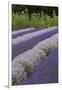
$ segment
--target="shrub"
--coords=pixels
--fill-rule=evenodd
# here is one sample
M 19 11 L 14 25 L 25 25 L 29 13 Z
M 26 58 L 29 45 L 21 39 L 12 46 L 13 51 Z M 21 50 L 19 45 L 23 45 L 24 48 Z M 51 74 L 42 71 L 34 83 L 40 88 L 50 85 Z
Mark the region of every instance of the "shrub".
M 27 71 L 27 76 L 28 76 L 32 73 L 32 69 L 31 65 L 25 64 L 24 66 L 25 68 L 26 73 Z
M 31 20 L 29 19 L 29 16 L 27 12 L 25 13 L 22 10 L 22 13 L 20 13 L 20 15 L 19 14 L 14 14 L 14 13 L 12 14 L 12 28 L 13 30 L 20 29 L 20 28 L 27 28 L 27 27 L 39 27 L 40 28 L 40 27 L 50 27 L 50 26 L 55 26 L 58 25 L 58 16 L 56 16 L 55 12 L 53 11 L 53 17 L 52 18 L 46 14 L 46 17 L 45 16 L 43 12 L 41 13 L 41 18 L 39 14 L 38 15 L 34 13 L 31 15 Z M 46 19 L 45 18 L 46 18 Z
M 47 39 L 40 42 L 31 49 L 15 57 L 13 61 L 12 62 L 12 75 L 13 79 L 16 78 L 15 81 L 12 82 L 16 84 L 16 81 L 18 84 L 19 80 L 21 83 L 21 80 L 27 76 L 29 76 L 34 68 L 40 63 L 43 59 L 44 58 L 50 53 L 50 51 L 57 47 L 58 47 L 58 39 L 57 35 L 59 34 L 56 34 Z

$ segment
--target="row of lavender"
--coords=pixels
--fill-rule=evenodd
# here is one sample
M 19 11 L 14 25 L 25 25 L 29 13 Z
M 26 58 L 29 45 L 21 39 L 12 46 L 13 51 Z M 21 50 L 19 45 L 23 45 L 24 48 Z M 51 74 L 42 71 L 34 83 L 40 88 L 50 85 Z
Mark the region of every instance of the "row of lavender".
M 15 45 L 18 46 L 16 45 L 20 45 L 19 49 L 20 47 L 21 49 L 21 46 L 22 42 L 25 46 L 26 45 L 26 48 L 28 48 L 25 52 L 21 53 L 19 51 L 18 55 L 15 56 L 12 62 L 12 80 L 13 84 L 17 84 L 25 78 L 26 78 L 26 76 L 30 74 L 31 72 L 32 74 L 33 69 L 38 65 L 39 65 L 40 62 L 50 53 L 53 49 L 59 47 L 57 46 L 58 40 L 57 41 L 58 37 L 56 33 L 57 33 L 57 27 L 53 27 L 51 28 L 50 28 L 42 30 L 36 32 L 32 32 L 28 34 L 28 33 L 22 36 L 16 38 L 15 41 L 18 43 L 13 43 L 13 48 L 16 49 Z M 30 40 L 32 40 L 38 36 L 40 39 L 39 41 L 39 38 L 36 44 L 34 44 L 30 49 L 29 46 L 28 47 L 26 43 L 25 45 L 23 42 L 27 43 L 28 42 L 30 41 L 31 42 Z M 42 39 L 43 35 L 44 36 L 46 35 L 48 36 Z M 36 42 L 34 39 L 33 43 L 35 41 Z M 31 45 L 33 44 L 32 42 Z M 14 42 L 14 39 L 13 40 Z M 22 50 L 23 52 L 23 49 Z
M 38 66 L 37 66 L 29 76 L 28 78 L 28 76 L 22 80 L 19 84 L 19 85 L 22 84 L 24 85 L 29 84 L 44 84 L 49 83 L 47 84 L 54 83 L 58 83 L 58 48 L 55 48 L 55 49 L 51 51 L 51 52 L 47 57 L 43 59 L 43 62 L 42 60 Z
M 12 41 L 12 59 L 14 59 L 14 57 L 18 55 L 20 52 L 20 54 L 24 52 L 29 49 L 30 49 L 34 46 L 39 42 L 43 40 L 48 38 L 58 32 L 58 31 L 57 27 L 50 27 L 52 28 L 44 29 L 36 30 L 36 32 L 34 32 L 32 30 L 33 29 L 28 30 L 30 29 L 26 30 L 25 32 L 29 31 L 27 30 L 31 31 L 32 31 L 32 32 L 30 33 L 25 34 L 22 36 L 21 35 L 22 32 L 22 31 L 19 31 L 20 35 L 20 36 L 16 37 L 18 38 L 13 38 Z M 18 32 L 13 33 L 15 32 L 12 33 L 16 36 L 18 33 Z M 24 30 L 23 32 L 24 33 Z

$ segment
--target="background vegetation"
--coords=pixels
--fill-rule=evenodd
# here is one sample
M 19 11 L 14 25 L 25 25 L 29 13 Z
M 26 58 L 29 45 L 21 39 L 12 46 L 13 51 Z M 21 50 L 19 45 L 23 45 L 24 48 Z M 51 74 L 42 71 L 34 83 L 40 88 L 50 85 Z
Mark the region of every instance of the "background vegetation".
M 12 30 L 16 30 L 21 28 L 34 27 L 38 28 L 47 27 L 54 26 L 58 25 L 58 7 L 54 7 L 40 6 L 34 6 L 30 5 L 32 6 L 28 5 L 19 5 L 13 4 L 12 7 Z

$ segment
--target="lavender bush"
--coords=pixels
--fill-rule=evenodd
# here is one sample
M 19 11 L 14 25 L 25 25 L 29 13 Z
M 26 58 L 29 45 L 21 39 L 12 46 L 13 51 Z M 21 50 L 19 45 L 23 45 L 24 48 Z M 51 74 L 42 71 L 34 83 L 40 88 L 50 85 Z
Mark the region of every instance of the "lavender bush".
M 43 42 L 40 42 L 31 49 L 30 49 L 22 54 L 19 55 L 15 57 L 13 61 L 12 62 L 12 76 L 13 80 L 12 78 L 13 82 L 15 81 L 17 85 L 23 78 L 25 78 L 26 77 L 28 72 L 29 72 L 29 73 L 33 71 L 33 70 L 41 61 L 41 59 L 42 61 L 44 57 L 45 58 L 47 54 L 51 52 L 51 50 L 52 50 L 57 47 L 58 47 L 58 34 L 56 34 L 51 37 L 47 39 L 42 41 Z M 27 67 L 30 66 L 30 69 L 25 68 Z M 29 70 L 31 71 L 28 71 Z
M 19 29 L 18 31 L 14 31 L 13 30 L 12 35 L 15 35 L 19 33 L 30 31 L 35 30 L 35 28 L 26 28 L 24 29 Z
M 39 35 L 41 35 L 47 32 L 49 32 L 57 29 L 56 25 L 55 27 L 51 27 L 47 29 L 40 30 L 40 31 L 28 34 L 21 36 L 23 37 L 20 36 L 15 39 L 12 40 L 12 44 L 14 45 L 19 43 L 22 42 L 26 41 Z

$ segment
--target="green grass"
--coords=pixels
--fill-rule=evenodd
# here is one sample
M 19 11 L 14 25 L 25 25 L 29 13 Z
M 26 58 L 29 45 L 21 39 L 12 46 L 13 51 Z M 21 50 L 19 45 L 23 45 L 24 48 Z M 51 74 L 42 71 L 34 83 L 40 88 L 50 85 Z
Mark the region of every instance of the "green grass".
M 38 13 L 38 15 L 34 13 L 32 14 L 31 19 L 30 21 L 29 18 L 29 17 L 27 13 L 25 15 L 25 13 L 18 15 L 20 14 L 14 14 L 13 12 L 12 19 L 12 29 L 15 30 L 22 28 L 35 27 L 39 28 L 42 27 L 49 27 L 58 25 L 58 16 L 55 15 L 55 12 L 53 12 L 53 17 L 52 18 L 46 14 L 46 21 L 45 18 L 44 13 L 42 11 L 41 16 L 41 18 Z

